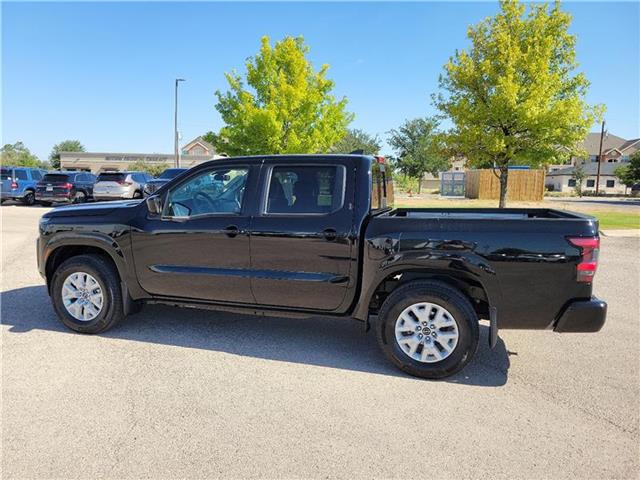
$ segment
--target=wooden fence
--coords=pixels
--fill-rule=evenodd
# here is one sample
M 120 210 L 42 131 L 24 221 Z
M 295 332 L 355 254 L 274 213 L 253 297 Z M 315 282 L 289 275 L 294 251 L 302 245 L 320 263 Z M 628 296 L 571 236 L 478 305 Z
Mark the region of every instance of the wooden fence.
M 544 196 L 544 190 L 545 172 L 541 169 L 534 170 L 509 170 L 508 177 L 508 182 L 507 199 L 517 201 L 542 201 Z M 499 199 L 500 193 L 500 181 L 491 169 L 480 169 L 466 171 L 465 188 L 465 196 L 468 198 L 487 199 Z

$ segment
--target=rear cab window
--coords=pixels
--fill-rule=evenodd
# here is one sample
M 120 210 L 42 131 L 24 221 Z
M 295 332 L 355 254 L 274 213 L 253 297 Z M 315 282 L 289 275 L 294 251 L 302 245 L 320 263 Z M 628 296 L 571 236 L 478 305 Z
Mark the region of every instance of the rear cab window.
M 394 190 L 390 166 L 384 163 L 384 157 L 376 157 L 376 161 L 372 163 L 371 186 L 371 203 L 370 208 L 373 212 L 393 208 L 394 200 Z
M 341 165 L 274 165 L 271 169 L 268 184 L 268 188 L 264 210 L 264 214 L 290 214 L 294 215 L 305 214 L 328 214 L 340 209 L 343 205 L 345 186 L 345 167 Z
M 1 168 L 0 171 L 0 180 L 12 180 L 13 178 L 12 173 L 12 169 L 6 168 Z

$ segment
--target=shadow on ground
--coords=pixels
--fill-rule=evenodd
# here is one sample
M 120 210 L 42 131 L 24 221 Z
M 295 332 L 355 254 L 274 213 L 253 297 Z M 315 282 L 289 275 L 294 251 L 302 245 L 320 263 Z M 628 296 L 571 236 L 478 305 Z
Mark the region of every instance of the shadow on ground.
M 390 364 L 379 349 L 372 331 L 365 335 L 362 323 L 350 320 L 320 317 L 308 319 L 289 319 L 274 317 L 259 317 L 148 304 L 139 314 L 129 317 L 122 323 L 102 335 L 109 338 L 122 339 L 223 352 L 244 356 L 410 378 Z M 9 327 L 8 332 L 16 334 L 28 332 L 35 329 L 74 334 L 57 320 L 44 286 L 33 286 L 1 292 L 1 323 Z M 510 354 L 501 338 L 492 352 L 487 345 L 488 327 L 481 325 L 480 344 L 475 359 L 461 372 L 445 381 L 460 384 L 493 387 L 504 385 L 507 380 Z

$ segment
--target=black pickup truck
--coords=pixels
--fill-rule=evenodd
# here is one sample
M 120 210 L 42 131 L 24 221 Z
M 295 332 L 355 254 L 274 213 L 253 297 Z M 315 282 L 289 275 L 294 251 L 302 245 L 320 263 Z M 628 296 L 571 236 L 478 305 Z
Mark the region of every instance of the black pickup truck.
M 37 250 L 39 270 L 46 281 L 56 313 L 67 327 L 82 333 L 100 333 L 149 302 L 278 316 L 335 316 L 358 319 L 374 330 L 383 353 L 401 370 L 424 378 L 442 378 L 457 372 L 469 362 L 478 347 L 479 317 L 490 321 L 490 344 L 495 345 L 499 329 L 548 329 L 557 332 L 596 332 L 605 324 L 606 304 L 592 296 L 592 283 L 597 265 L 599 243 L 597 219 L 552 209 L 393 209 L 393 186 L 383 158 L 360 155 L 295 155 L 245 157 L 215 160 L 187 170 L 146 199 L 56 208 L 42 216 Z

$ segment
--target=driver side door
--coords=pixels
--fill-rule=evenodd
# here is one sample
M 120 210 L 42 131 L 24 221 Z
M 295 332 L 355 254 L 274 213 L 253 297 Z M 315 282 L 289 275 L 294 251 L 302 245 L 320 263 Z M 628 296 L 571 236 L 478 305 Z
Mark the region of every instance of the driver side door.
M 168 191 L 162 198 L 163 207 L 161 216 L 148 214 L 140 229 L 133 229 L 132 236 L 136 269 L 141 286 L 148 292 L 156 296 L 170 297 L 227 303 L 254 303 L 248 272 L 250 265 L 249 239 L 250 223 L 249 208 L 245 192 L 250 190 L 257 177 L 254 165 L 219 165 L 195 172 Z

